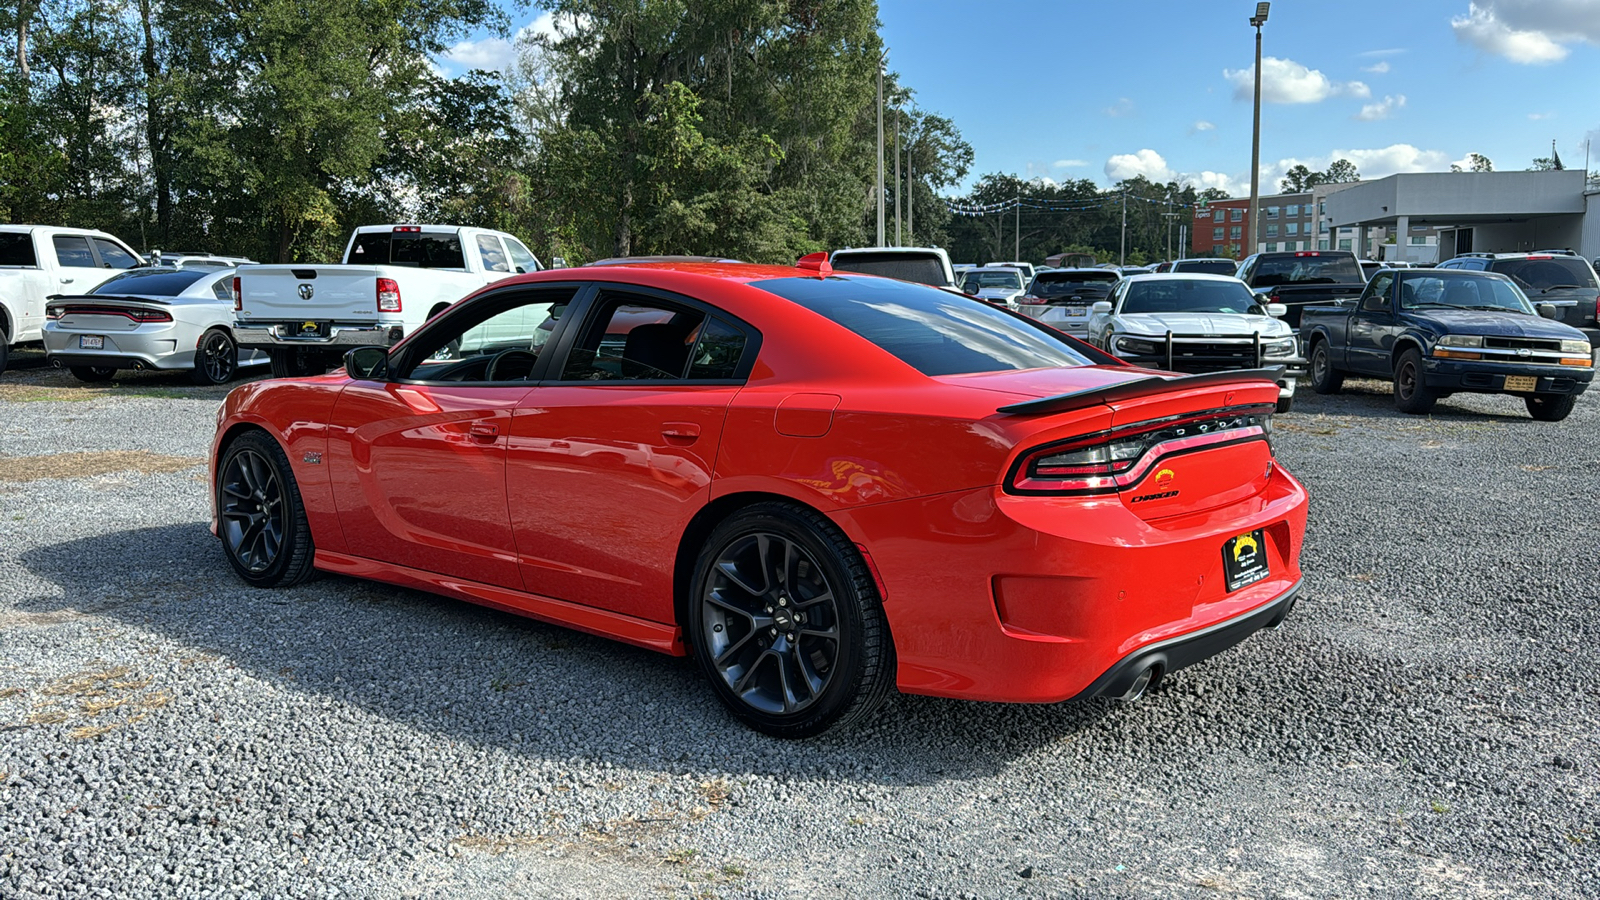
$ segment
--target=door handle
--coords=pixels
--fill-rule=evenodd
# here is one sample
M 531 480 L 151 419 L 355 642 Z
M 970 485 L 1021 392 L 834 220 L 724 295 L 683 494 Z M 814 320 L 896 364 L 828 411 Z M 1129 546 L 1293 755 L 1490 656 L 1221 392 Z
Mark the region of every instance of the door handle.
M 470 429 L 470 433 L 472 437 L 480 439 L 496 439 L 499 433 L 499 428 L 496 424 L 484 422 L 476 422 L 471 425 Z
M 68 284 L 73 283 L 74 279 L 72 278 L 60 278 L 59 281 L 63 284 Z
M 663 425 L 661 432 L 664 437 L 692 441 L 700 436 L 701 430 L 697 423 L 687 422 L 670 422 Z

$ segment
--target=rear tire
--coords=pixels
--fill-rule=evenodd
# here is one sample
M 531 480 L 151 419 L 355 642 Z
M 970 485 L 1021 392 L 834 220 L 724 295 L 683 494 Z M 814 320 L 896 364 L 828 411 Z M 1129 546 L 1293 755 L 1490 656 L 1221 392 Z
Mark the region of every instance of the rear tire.
M 1310 363 L 1310 379 L 1313 390 L 1319 394 L 1338 394 L 1342 388 L 1344 375 L 1333 366 L 1326 340 L 1318 340 L 1312 347 Z
M 1408 414 L 1426 414 L 1432 410 L 1437 400 L 1437 393 L 1427 388 L 1424 382 L 1422 357 L 1419 350 L 1408 349 L 1401 354 L 1394 371 L 1394 401 L 1397 409 Z
M 5 334 L 4 323 L 3 319 L 0 319 L 0 374 L 3 374 L 7 367 L 9 359 L 9 345 Z
M 1525 403 L 1530 415 L 1536 420 L 1551 422 L 1561 421 L 1569 415 L 1575 406 L 1577 394 L 1553 394 L 1545 393 L 1525 396 Z
M 212 328 L 204 333 L 198 343 L 191 378 L 194 383 L 203 386 L 212 386 L 224 384 L 235 376 L 238 370 L 238 347 L 226 330 L 221 328 Z
M 306 580 L 313 572 L 314 546 L 296 481 L 284 451 L 272 437 L 261 431 L 249 431 L 232 440 L 224 450 L 217 472 L 215 499 L 218 519 L 218 530 L 228 561 L 242 580 L 256 587 L 288 587 Z
M 276 378 L 303 377 L 324 374 L 328 369 L 321 350 L 317 348 L 273 347 L 268 350 L 272 375 Z
M 697 558 L 690 596 L 686 633 L 691 649 L 719 698 L 743 724 L 771 736 L 789 739 L 807 738 L 858 722 L 883 702 L 895 678 L 894 651 L 872 574 L 854 545 L 833 523 L 815 511 L 785 502 L 762 502 L 742 509 L 715 528 Z
M 73 376 L 86 383 L 103 383 L 112 380 L 118 370 L 114 367 L 84 366 L 70 366 L 69 370 Z
M 1281 395 L 1276 404 L 1275 412 L 1279 414 L 1289 413 L 1292 409 L 1294 404 L 1294 396 L 1290 395 L 1285 397 Z

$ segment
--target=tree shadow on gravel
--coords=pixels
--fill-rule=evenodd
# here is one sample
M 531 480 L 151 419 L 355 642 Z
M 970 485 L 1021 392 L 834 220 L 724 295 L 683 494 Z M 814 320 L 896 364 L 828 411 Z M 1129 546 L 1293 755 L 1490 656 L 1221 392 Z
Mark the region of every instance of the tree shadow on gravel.
M 558 760 L 576 757 L 644 768 L 805 777 L 843 776 L 883 785 L 911 785 L 996 773 L 1039 746 L 1070 739 L 1118 710 L 1108 701 L 1042 706 L 1004 705 L 897 695 L 871 721 L 842 733 L 799 743 L 768 739 L 741 726 L 725 712 L 691 660 L 666 656 L 457 600 L 381 584 L 328 575 L 288 590 L 256 590 L 239 583 L 203 523 L 193 523 L 111 533 L 25 551 L 20 560 L 32 573 L 61 587 L 61 596 L 20 597 L 15 605 L 28 612 L 84 611 L 152 631 L 286 689 L 351 705 L 449 740 L 479 743 L 533 758 Z

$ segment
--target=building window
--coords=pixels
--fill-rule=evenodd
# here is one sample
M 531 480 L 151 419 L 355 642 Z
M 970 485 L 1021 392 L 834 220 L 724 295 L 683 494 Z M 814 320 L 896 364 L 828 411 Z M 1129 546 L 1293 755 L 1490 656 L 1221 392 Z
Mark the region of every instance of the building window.
M 1285 251 L 1294 251 L 1298 249 L 1296 242 L 1292 241 L 1286 241 L 1283 246 Z
M 1413 245 L 1426 245 L 1427 241 L 1427 236 L 1420 236 L 1414 235 L 1410 237 L 1410 243 Z
M 1230 212 L 1231 221 L 1236 222 L 1241 222 L 1243 219 L 1243 210 L 1239 208 L 1233 208 Z
M 1224 222 L 1225 210 L 1220 208 L 1213 211 L 1213 221 L 1218 222 Z
M 1300 216 L 1300 206 L 1297 204 L 1290 204 L 1285 207 L 1285 217 L 1296 217 Z
M 1338 245 L 1338 250 L 1352 250 L 1352 239 L 1340 239 Z
M 1326 250 L 1330 249 L 1330 243 L 1328 239 L 1323 239 L 1318 241 L 1318 249 L 1322 250 Z
M 1238 226 L 1231 227 L 1229 236 L 1231 240 L 1238 240 L 1242 238 L 1242 228 Z
M 1299 222 L 1290 222 L 1286 224 L 1285 233 L 1289 235 L 1294 235 L 1298 234 L 1299 226 Z
M 1269 242 L 1264 245 L 1264 252 L 1277 252 L 1278 247 L 1277 243 Z
M 1325 214 L 1325 203 L 1320 200 L 1317 204 L 1317 211 L 1319 215 Z
M 1213 229 L 1213 241 L 1221 241 L 1224 236 L 1224 227 L 1217 227 Z
M 1278 218 L 1280 210 L 1280 208 L 1276 206 L 1271 206 L 1265 208 L 1265 217 L 1271 219 Z
M 1265 226 L 1266 237 L 1273 238 L 1278 237 L 1278 228 L 1277 224 L 1269 224 Z
M 1326 235 L 1329 231 L 1329 224 L 1325 221 L 1319 223 L 1319 232 Z

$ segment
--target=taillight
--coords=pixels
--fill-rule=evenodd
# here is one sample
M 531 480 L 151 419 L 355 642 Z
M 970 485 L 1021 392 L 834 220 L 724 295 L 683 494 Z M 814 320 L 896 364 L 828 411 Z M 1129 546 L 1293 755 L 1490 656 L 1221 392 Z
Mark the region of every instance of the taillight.
M 1595 317 L 1598 323 L 1600 321 L 1600 296 L 1597 296 L 1595 304 Z
M 235 311 L 242 311 L 242 303 L 241 280 L 237 275 L 232 278 L 232 287 L 233 307 Z
M 1162 458 L 1175 454 L 1258 440 L 1271 444 L 1273 408 L 1269 404 L 1216 410 L 1140 423 L 1042 446 L 1020 455 L 1005 483 L 1007 492 L 1021 494 L 1084 495 L 1114 492 L 1139 483 Z
M 59 306 L 47 306 L 46 311 L 46 318 L 49 320 L 57 320 L 61 319 L 64 313 L 64 308 Z
M 1046 302 L 1044 298 L 1031 295 L 1024 295 L 1018 300 L 1022 303 L 1027 304 L 1042 304 Z
M 398 283 L 394 280 L 389 278 L 378 278 L 376 287 L 378 308 L 379 312 L 400 312 L 402 308 L 401 294 Z
M 171 322 L 174 318 L 166 311 L 135 309 L 129 311 L 130 318 L 137 322 L 146 323 Z

